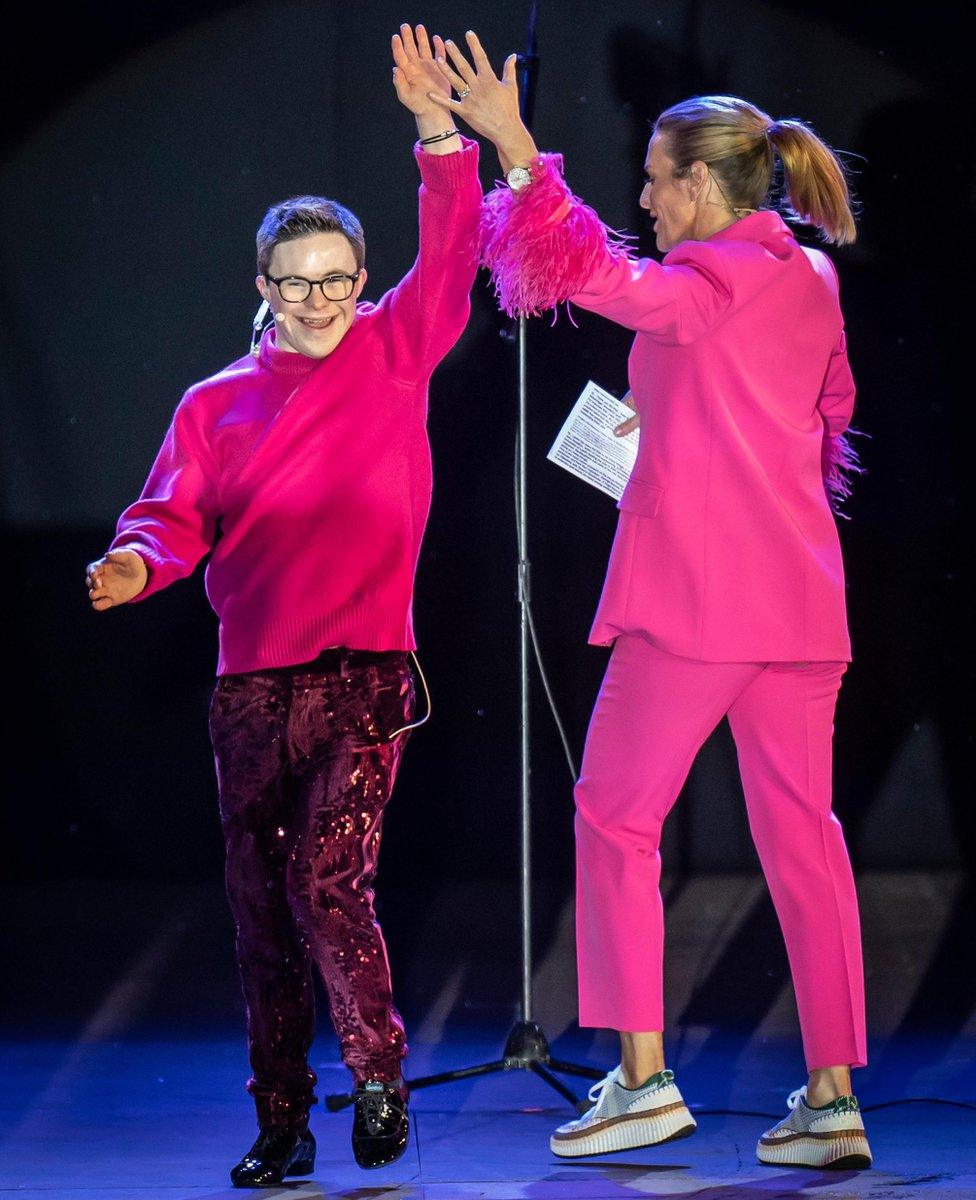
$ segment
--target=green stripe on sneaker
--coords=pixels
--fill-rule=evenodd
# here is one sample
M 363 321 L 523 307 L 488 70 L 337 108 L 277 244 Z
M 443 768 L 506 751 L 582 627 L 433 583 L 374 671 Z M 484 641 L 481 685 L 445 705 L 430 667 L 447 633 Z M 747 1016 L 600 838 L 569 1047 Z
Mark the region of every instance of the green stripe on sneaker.
M 648 1078 L 644 1083 L 635 1088 L 629 1088 L 617 1081 L 617 1084 L 622 1090 L 630 1092 L 638 1092 L 650 1087 L 662 1087 L 670 1085 L 674 1079 L 674 1072 L 668 1069 L 664 1069 Z

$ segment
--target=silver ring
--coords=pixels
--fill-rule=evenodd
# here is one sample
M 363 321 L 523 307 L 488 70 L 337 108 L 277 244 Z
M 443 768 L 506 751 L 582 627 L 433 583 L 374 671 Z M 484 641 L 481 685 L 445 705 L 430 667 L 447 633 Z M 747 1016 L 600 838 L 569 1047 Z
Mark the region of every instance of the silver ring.
M 459 92 L 457 98 L 459 102 L 461 101 L 469 95 L 471 90 L 469 87 L 465 87 L 464 89 Z

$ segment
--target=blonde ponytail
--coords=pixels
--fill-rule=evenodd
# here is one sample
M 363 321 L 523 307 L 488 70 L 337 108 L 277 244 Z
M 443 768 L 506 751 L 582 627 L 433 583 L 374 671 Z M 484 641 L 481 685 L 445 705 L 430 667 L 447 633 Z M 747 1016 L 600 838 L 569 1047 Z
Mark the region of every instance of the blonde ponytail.
M 827 242 L 839 245 L 852 243 L 856 237 L 856 228 L 844 169 L 836 154 L 802 121 L 794 119 L 770 122 L 765 134 L 782 162 L 784 189 L 791 208 L 798 218 L 819 228 Z
M 773 121 L 767 113 L 739 97 L 722 95 L 697 96 L 670 107 L 657 118 L 654 129 L 665 138 L 665 147 L 679 177 L 687 172 L 694 161 L 703 161 L 716 176 L 731 206 L 758 209 L 766 203 L 774 175 L 775 155 L 779 156 L 783 169 L 785 190 L 790 207 L 798 218 L 819 228 L 826 241 L 840 245 L 855 241 L 856 231 L 844 169 L 837 155 L 804 123 L 796 119 Z

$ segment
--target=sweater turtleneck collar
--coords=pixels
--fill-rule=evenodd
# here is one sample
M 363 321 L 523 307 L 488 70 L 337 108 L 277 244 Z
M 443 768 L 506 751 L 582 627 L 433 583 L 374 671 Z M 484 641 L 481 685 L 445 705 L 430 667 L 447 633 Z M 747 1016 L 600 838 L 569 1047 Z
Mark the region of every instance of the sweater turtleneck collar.
M 276 328 L 272 325 L 264 333 L 261 339 L 258 358 L 260 365 L 277 373 L 294 376 L 306 376 L 323 360 L 296 352 L 286 351 L 279 348 L 276 342 Z

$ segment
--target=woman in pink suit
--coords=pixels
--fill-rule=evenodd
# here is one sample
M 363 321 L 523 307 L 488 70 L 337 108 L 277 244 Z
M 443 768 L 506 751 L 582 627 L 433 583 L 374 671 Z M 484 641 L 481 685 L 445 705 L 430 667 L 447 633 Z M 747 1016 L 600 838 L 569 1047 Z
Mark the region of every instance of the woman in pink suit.
M 576 798 L 580 1023 L 620 1030 L 622 1061 L 592 1093 L 593 1108 L 552 1135 L 553 1152 L 572 1157 L 652 1144 L 691 1133 L 695 1125 L 664 1059 L 662 984 L 663 915 L 659 891 L 661 828 L 701 745 L 725 715 L 735 737 L 750 826 L 783 930 L 795 987 L 809 1081 L 790 1097 L 790 1113 L 757 1144 L 760 1161 L 805 1166 L 864 1167 L 872 1161 L 849 1070 L 865 1062 L 863 978 L 856 893 L 841 827 L 831 811 L 831 747 L 836 696 L 850 655 L 841 553 L 830 500 L 847 494 L 845 471 L 857 466 L 844 438 L 854 401 L 835 268 L 824 253 L 800 246 L 778 213 L 765 207 L 778 157 L 793 212 L 836 245 L 855 239 L 844 169 L 830 149 L 799 120 L 777 121 L 735 96 L 705 96 L 674 105 L 657 119 L 649 146 L 641 205 L 650 215 L 664 262 L 634 258 L 563 182 L 560 155 L 540 154 L 519 116 L 513 55 L 497 78 L 475 35 L 467 35 L 472 62 L 450 41 L 444 69 L 458 99 L 438 99 L 495 144 L 507 181 L 487 201 L 483 253 L 506 311 L 533 314 L 567 299 L 636 331 L 628 373 L 642 433 L 590 641 L 614 647 L 590 726 Z

